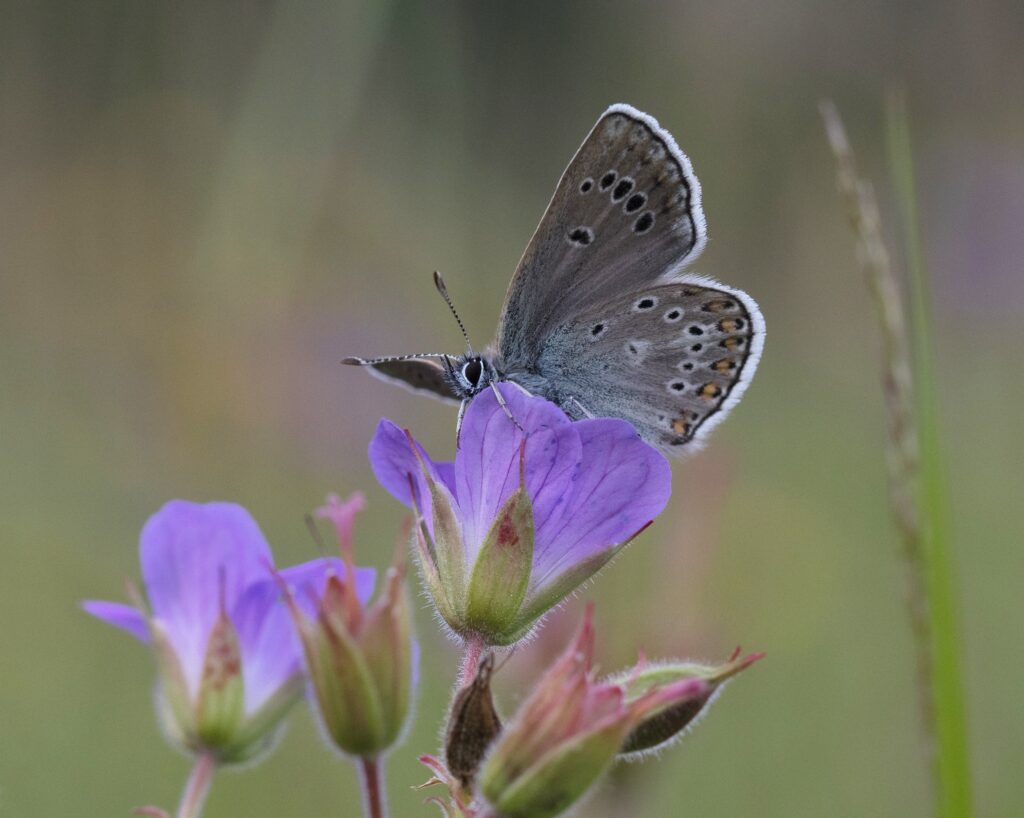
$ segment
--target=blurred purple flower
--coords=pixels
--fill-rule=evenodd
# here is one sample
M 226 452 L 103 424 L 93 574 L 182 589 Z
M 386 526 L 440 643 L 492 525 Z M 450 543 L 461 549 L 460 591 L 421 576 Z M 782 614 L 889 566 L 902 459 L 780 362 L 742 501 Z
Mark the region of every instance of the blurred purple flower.
M 434 462 L 409 433 L 382 419 L 368 451 L 378 481 L 396 498 L 417 510 L 423 519 L 414 532 L 424 578 L 441 615 L 457 634 L 495 644 L 510 644 L 526 635 L 536 620 L 590 577 L 664 509 L 671 492 L 670 467 L 662 455 L 642 441 L 632 426 L 623 420 L 606 418 L 573 422 L 554 404 L 505 383 L 498 387 L 521 429 L 509 419 L 491 390 L 476 397 L 469 406 L 461 430 L 460 444 L 454 463 Z
M 171 501 L 146 522 L 140 538 L 140 561 L 150 609 L 149 615 L 138 607 L 103 601 L 85 601 L 85 611 L 127 632 L 154 648 L 160 673 L 158 709 L 165 731 L 176 743 L 193 752 L 211 752 L 222 762 L 246 761 L 270 744 L 287 710 L 303 691 L 301 651 L 277 583 L 271 576 L 273 565 L 270 549 L 256 522 L 246 510 L 236 504 Z M 340 559 L 319 559 L 280 571 L 281 578 L 303 598 L 321 594 L 329 576 L 346 570 Z M 364 600 L 371 595 L 375 576 L 371 568 L 356 570 L 358 593 Z

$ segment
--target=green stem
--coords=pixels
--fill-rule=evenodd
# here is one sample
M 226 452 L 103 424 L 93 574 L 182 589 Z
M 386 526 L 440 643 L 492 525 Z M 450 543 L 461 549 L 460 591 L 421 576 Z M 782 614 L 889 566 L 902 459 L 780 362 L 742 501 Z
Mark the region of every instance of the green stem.
M 202 752 L 197 756 L 185 787 L 177 814 L 177 818 L 198 818 L 201 814 L 212 783 L 213 776 L 216 771 L 217 763 L 213 756 L 207 752 Z
M 935 744 L 933 764 L 937 799 L 937 814 L 946 818 L 964 818 L 971 815 L 971 787 L 967 744 L 966 717 L 958 634 L 959 626 L 953 567 L 949 502 L 940 439 L 934 371 L 932 331 L 930 321 L 931 296 L 921 245 L 910 134 L 904 95 L 891 93 L 887 107 L 887 139 L 895 191 L 901 217 L 910 279 L 911 333 L 916 379 L 916 398 L 914 408 L 920 448 L 920 476 L 916 494 L 923 545 L 923 567 L 931 641 L 931 706 Z

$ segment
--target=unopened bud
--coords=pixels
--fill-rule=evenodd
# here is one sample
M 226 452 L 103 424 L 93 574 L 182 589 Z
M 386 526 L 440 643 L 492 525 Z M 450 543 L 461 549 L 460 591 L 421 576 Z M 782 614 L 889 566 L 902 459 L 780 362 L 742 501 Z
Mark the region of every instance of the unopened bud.
M 480 662 L 476 675 L 470 683 L 457 692 L 452 707 L 445 744 L 445 760 L 447 769 L 461 784 L 465 790 L 471 791 L 474 778 L 486 751 L 503 727 L 494 705 L 490 684 L 495 662 L 493 653 L 488 653 Z

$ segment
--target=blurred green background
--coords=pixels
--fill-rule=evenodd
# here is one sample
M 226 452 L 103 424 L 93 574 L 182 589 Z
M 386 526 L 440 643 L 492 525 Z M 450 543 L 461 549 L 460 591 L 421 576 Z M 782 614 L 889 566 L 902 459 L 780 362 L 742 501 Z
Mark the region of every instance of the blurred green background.
M 1021 615 L 1022 505 L 1011 502 L 1024 460 L 1022 353 L 1024 349 L 1024 86 L 1024 6 L 1018 2 L 735 0 L 681 3 L 7 2 L 0 14 L 0 816 L 117 816 L 144 802 L 175 806 L 188 762 L 163 744 L 152 719 L 150 658 L 131 640 L 79 612 L 81 597 L 122 598 L 123 577 L 137 574 L 136 537 L 145 518 L 171 497 L 236 500 L 254 512 L 284 565 L 314 554 L 301 517 L 330 491 L 367 490 L 370 506 L 357 525 L 359 555 L 382 566 L 391 554 L 400 507 L 373 482 L 364 449 L 381 414 L 413 428 L 434 454 L 452 450 L 454 411 L 338 366 L 343 355 L 460 349 L 459 334 L 428 278 L 441 269 L 478 345 L 490 338 L 507 282 L 565 164 L 605 106 L 623 100 L 655 115 L 690 156 L 703 184 L 711 242 L 695 269 L 747 290 L 761 303 L 770 330 L 764 361 L 749 394 L 705 451 L 677 465 L 670 511 L 581 596 L 596 601 L 602 667 L 621 668 L 642 646 L 649 656 L 726 657 L 738 642 L 770 657 L 735 683 L 695 734 L 656 763 L 622 768 L 581 813 L 590 816 L 927 816 L 929 793 L 919 736 L 912 649 L 903 609 L 904 576 L 887 510 L 876 322 L 853 251 L 816 108 L 820 97 L 834 97 L 888 214 L 881 109 L 887 83 L 905 82 L 914 122 L 926 256 L 934 278 L 941 412 L 950 469 L 976 804 L 980 816 L 1024 815 Z M 357 815 L 354 771 L 323 748 L 307 713 L 297 709 L 285 740 L 264 765 L 217 779 L 207 816 Z M 433 751 L 456 660 L 422 603 L 417 616 L 425 663 L 415 726 L 388 769 L 395 815 L 434 815 L 410 788 L 428 777 L 415 755 Z M 509 663 L 500 686 L 506 712 L 576 624 L 578 601 Z

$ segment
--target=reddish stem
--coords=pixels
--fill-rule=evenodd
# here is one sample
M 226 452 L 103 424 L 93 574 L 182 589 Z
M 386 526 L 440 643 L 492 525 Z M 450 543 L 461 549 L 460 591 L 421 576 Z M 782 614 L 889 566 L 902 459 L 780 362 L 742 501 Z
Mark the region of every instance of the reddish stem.
M 386 793 L 383 782 L 383 768 L 380 756 L 361 757 L 359 764 L 361 775 L 361 785 L 363 793 L 364 815 L 368 818 L 387 818 Z
M 182 796 L 178 811 L 177 818 L 199 818 L 209 792 L 214 772 L 216 771 L 216 761 L 211 753 L 203 752 L 197 756 Z
M 483 637 L 477 634 L 473 634 L 466 641 L 460 670 L 458 686 L 460 690 L 470 684 L 476 676 L 484 648 Z

